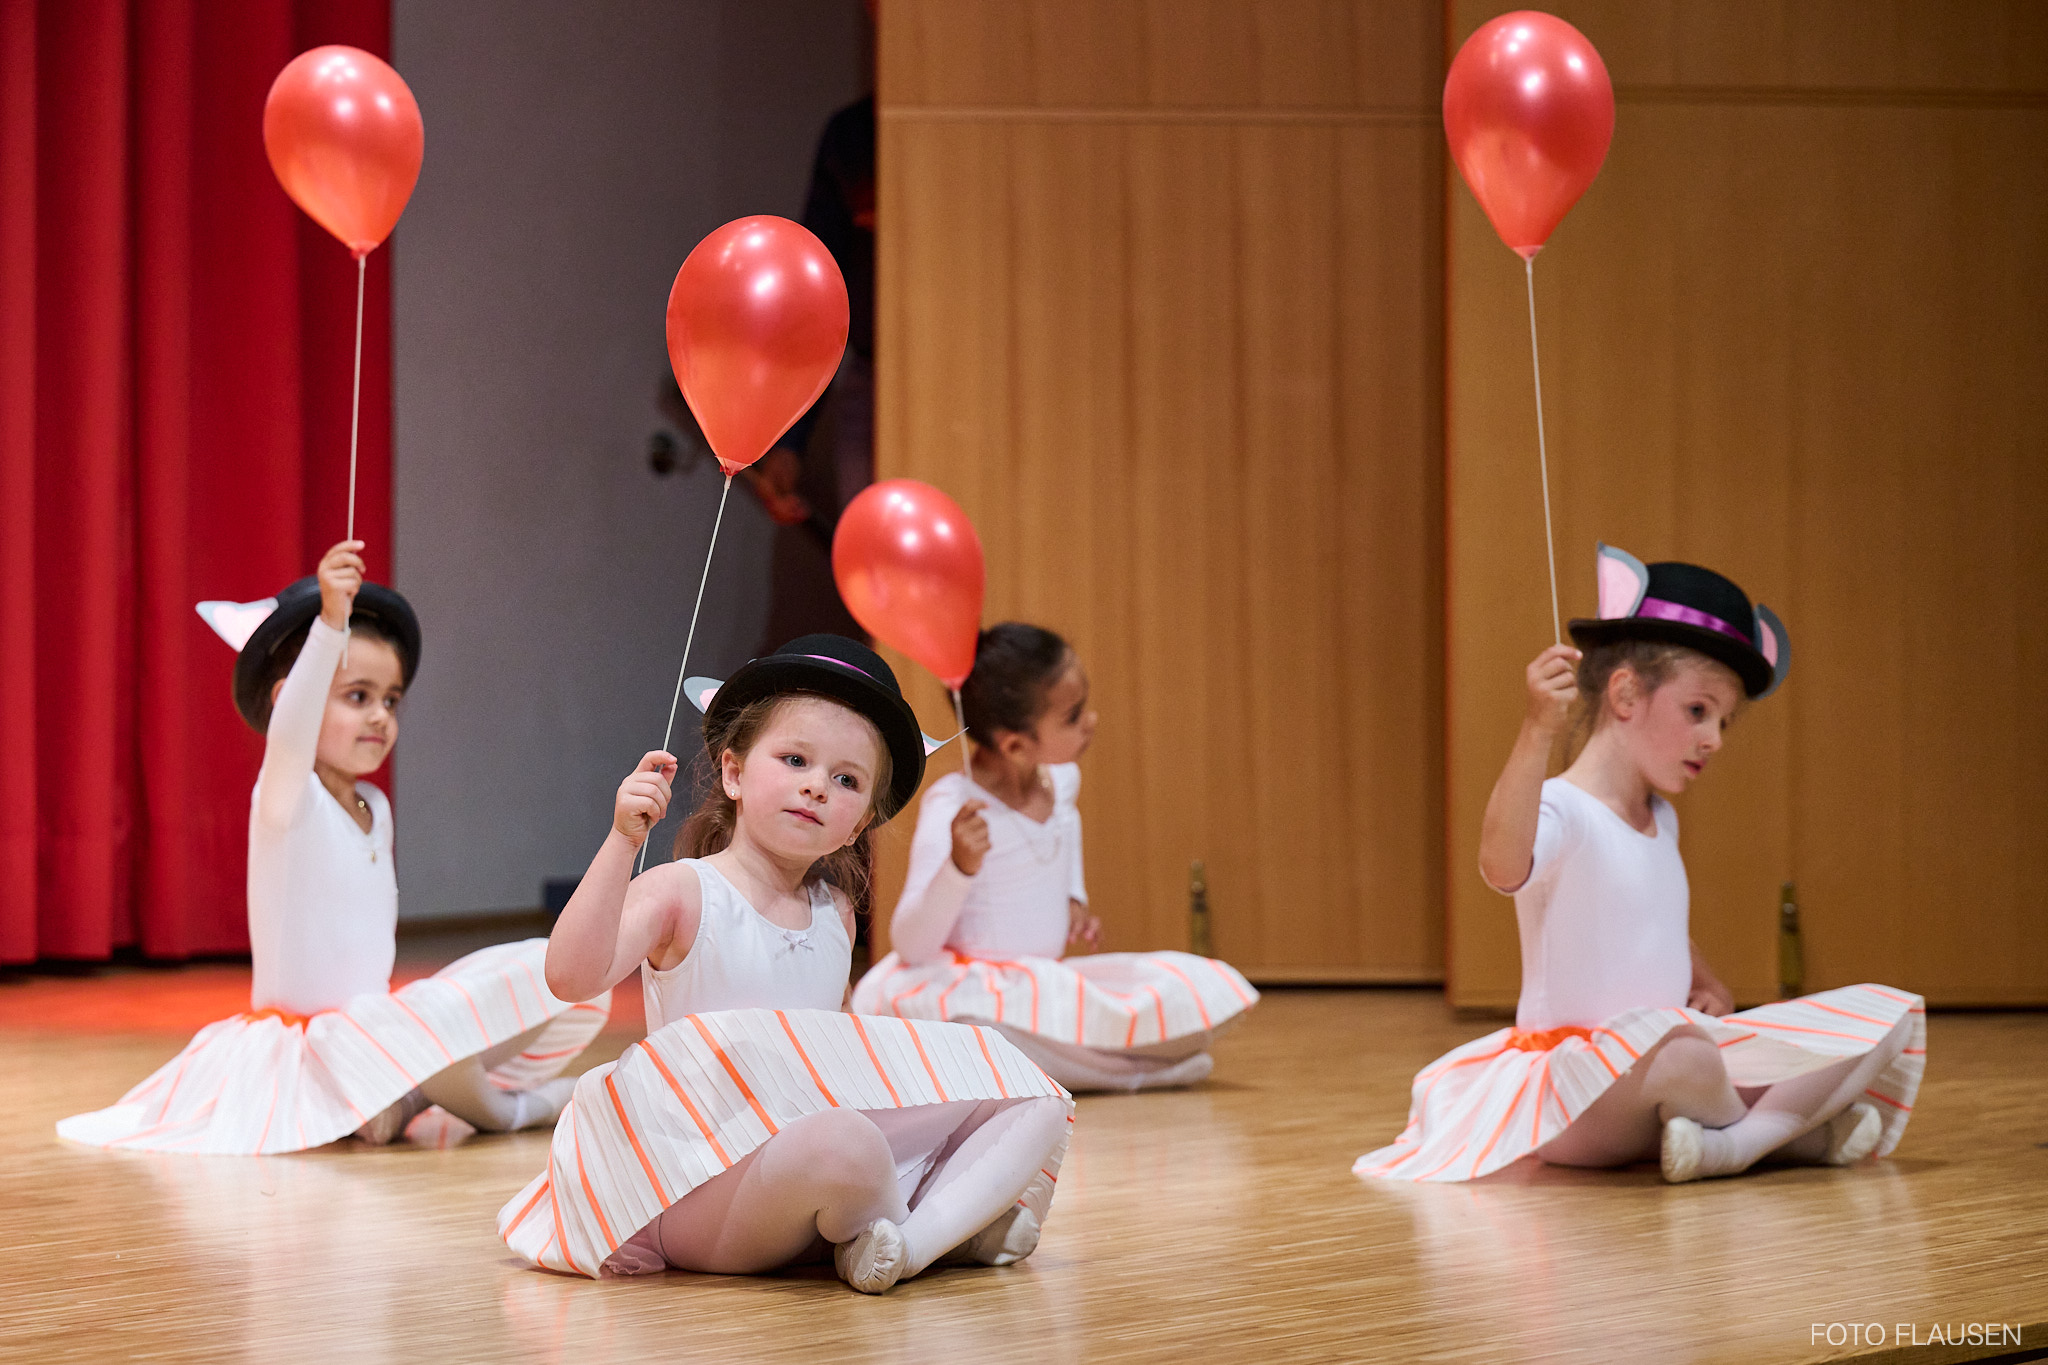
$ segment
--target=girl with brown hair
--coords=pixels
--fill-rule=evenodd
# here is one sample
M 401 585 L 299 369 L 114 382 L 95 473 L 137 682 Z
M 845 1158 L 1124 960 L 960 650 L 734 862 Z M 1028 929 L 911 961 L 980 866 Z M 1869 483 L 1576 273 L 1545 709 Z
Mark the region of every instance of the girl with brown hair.
M 841 1013 L 851 964 L 854 897 L 866 872 L 866 838 L 917 792 L 926 743 L 885 661 L 846 637 L 812 634 L 744 666 L 709 699 L 704 726 L 711 786 L 677 841 L 681 859 L 632 877 L 632 860 L 670 802 L 677 759 L 649 753 L 619 788 L 611 830 L 562 916 L 547 953 L 549 988 L 569 999 L 599 994 L 634 971 L 642 972 L 650 1034 L 615 1063 L 585 1074 L 557 1127 L 548 1168 L 500 1212 L 500 1235 L 535 1265 L 594 1276 L 677 1269 L 754 1274 L 829 1254 L 840 1276 L 860 1292 L 878 1293 L 950 1256 L 981 1264 L 1008 1265 L 1034 1250 L 1068 1138 L 1071 1099 L 998 1035 L 960 1026 L 859 1018 Z

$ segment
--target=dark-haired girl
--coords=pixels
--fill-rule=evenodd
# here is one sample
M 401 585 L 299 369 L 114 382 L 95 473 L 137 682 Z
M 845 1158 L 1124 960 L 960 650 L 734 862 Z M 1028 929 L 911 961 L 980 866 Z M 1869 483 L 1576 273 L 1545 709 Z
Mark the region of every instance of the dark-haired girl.
M 1603 1167 L 1657 1158 L 1670 1182 L 1737 1174 L 1764 1157 L 1841 1165 L 1890 1152 L 1902 1136 L 1924 1067 L 1924 1011 L 1919 996 L 1875 984 L 1851 986 L 1740 1012 L 1688 937 L 1689 894 L 1673 808 L 1659 793 L 1681 793 L 1704 772 L 1740 706 L 1774 692 L 1788 669 L 1791 647 L 1779 619 L 1720 574 L 1686 563 L 1643 564 L 1623 551 L 1599 547 L 1599 619 L 1570 622 L 1575 645 L 1548 648 L 1527 667 L 1527 709 L 1520 736 L 1491 794 L 1482 828 L 1479 870 L 1493 888 L 1515 897 L 1524 976 L 1515 1025 L 1454 1050 L 1416 1076 L 1408 1125 L 1393 1144 L 1358 1159 L 1356 1174 L 1419 1181 L 1458 1181 L 1484 1176 L 1530 1153 L 1551 1164 Z M 1586 739 L 1562 777 L 1544 780 L 1552 742 L 1570 727 Z
M 711 785 L 677 840 L 678 860 L 631 877 L 636 852 L 668 807 L 677 760 L 651 752 L 619 788 L 612 828 L 559 922 L 546 959 L 550 986 L 570 998 L 598 994 L 636 970 L 643 976 L 650 1035 L 616 1062 L 586 1073 L 555 1131 L 548 1167 L 500 1211 L 499 1232 L 514 1251 L 536 1265 L 594 1276 L 678 1269 L 743 1275 L 828 1256 L 850 1287 L 876 1294 L 948 1257 L 1004 1266 L 1034 1250 L 1068 1139 L 1072 1101 L 997 1034 L 970 1028 L 841 1014 L 850 968 L 854 904 L 847 885 L 865 876 L 867 836 L 912 798 L 924 773 L 925 741 L 888 665 L 866 647 L 837 635 L 808 635 L 746 665 L 710 697 L 704 730 Z
M 570 1082 L 556 1078 L 604 1025 L 609 997 L 571 1006 L 547 992 L 542 980 L 546 939 L 501 945 L 469 955 L 434 976 L 391 991 L 397 907 L 391 805 L 367 778 L 386 761 L 398 737 L 398 702 L 417 669 L 421 635 L 411 607 L 398 592 L 365 580 L 360 541 L 333 546 L 316 572 L 261 603 L 200 603 L 200 613 L 238 652 L 233 691 L 237 709 L 266 738 L 249 824 L 248 907 L 253 966 L 251 1010 L 203 1029 L 177 1057 L 109 1108 L 60 1121 L 60 1136 L 93 1146 L 208 1154 L 268 1154 L 318 1146 L 354 1133 L 373 1143 L 388 1142 L 434 1102 L 479 1130 L 507 1131 L 553 1121 L 568 1097 Z
M 1090 912 L 1083 870 L 1078 765 L 1096 729 L 1085 671 L 1073 649 L 1058 634 L 1027 624 L 1005 623 L 983 631 L 961 697 L 971 746 L 968 770 L 938 778 L 922 798 L 907 880 L 891 922 L 892 951 L 864 977 L 853 995 L 857 1012 L 992 1024 L 1070 1090 L 1122 1090 L 1192 1084 L 1210 1074 L 1210 1041 L 1259 998 L 1240 974 L 1222 962 L 1180 952 L 1094 954 L 1060 960 L 1069 945 L 1096 946 L 1100 924 Z

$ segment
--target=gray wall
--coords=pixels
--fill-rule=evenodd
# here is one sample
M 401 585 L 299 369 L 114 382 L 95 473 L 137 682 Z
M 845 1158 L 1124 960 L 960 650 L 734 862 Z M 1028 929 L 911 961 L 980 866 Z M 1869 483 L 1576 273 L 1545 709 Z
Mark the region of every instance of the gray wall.
M 422 178 L 395 237 L 396 579 L 423 619 L 423 668 L 406 708 L 396 764 L 402 914 L 413 919 L 536 906 L 544 877 L 579 875 L 608 827 L 613 791 L 635 760 L 660 740 L 721 482 L 713 466 L 660 480 L 647 467 L 647 437 L 663 425 L 653 400 L 667 365 L 662 322 L 668 288 L 688 249 L 717 224 L 753 212 L 799 215 L 815 140 L 827 116 L 868 87 L 860 0 L 395 0 L 395 63 L 417 94 L 428 133 Z M 766 614 L 769 524 L 750 495 L 734 488 L 689 671 L 721 676 L 749 656 Z M 677 728 L 696 733 L 688 703 Z

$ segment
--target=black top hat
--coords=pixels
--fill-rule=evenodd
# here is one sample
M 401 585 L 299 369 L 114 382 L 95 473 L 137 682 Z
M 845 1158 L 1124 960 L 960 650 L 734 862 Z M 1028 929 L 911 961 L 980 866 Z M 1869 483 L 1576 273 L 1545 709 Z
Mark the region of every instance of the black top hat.
M 239 651 L 233 675 L 233 701 L 245 721 L 260 733 L 266 731 L 271 710 L 272 661 L 280 649 L 307 629 L 322 609 L 318 578 L 309 575 L 294 582 L 276 594 L 276 607 L 255 629 Z M 404 684 L 409 686 L 417 670 L 422 636 L 415 612 L 399 592 L 380 584 L 364 581 L 353 602 L 351 621 L 368 618 L 396 642 Z
M 1774 691 L 1789 670 L 1790 646 L 1783 625 L 1767 607 L 1752 604 L 1739 585 L 1710 569 L 1680 561 L 1645 565 L 1626 552 L 1603 544 L 1598 547 L 1599 619 L 1574 619 L 1568 626 L 1574 642 L 1584 649 L 1632 638 L 1685 646 L 1723 663 L 1736 672 L 1749 699 L 1758 699 Z
M 761 699 L 792 692 L 814 692 L 843 703 L 874 723 L 890 752 L 892 773 L 888 792 L 878 793 L 874 805 L 877 821 L 889 820 L 915 796 L 923 777 L 926 755 L 924 738 L 915 715 L 903 697 L 894 672 L 878 654 L 858 642 L 836 634 L 819 633 L 796 638 L 769 655 L 748 662 L 718 687 L 706 710 L 704 727 L 708 745 L 713 730 L 733 711 Z

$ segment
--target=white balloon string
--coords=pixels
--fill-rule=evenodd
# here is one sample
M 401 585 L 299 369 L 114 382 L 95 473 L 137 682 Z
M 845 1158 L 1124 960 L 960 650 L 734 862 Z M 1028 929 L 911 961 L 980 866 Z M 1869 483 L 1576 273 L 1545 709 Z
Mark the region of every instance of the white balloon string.
M 962 758 L 963 770 L 970 765 L 970 755 L 965 737 L 967 730 L 961 694 L 958 689 L 949 689 L 954 708 L 958 730 L 953 738 L 962 740 Z
M 367 254 L 357 256 L 358 276 L 354 353 L 348 499 L 345 540 L 354 541 L 353 524 L 356 498 L 362 356 L 362 345 Z M 345 638 L 342 666 L 346 669 L 348 662 L 348 642 Z
M 1527 286 L 1539 451 L 1539 467 L 1542 483 L 1544 519 L 1553 623 L 1554 644 L 1561 644 L 1562 636 L 1558 597 L 1556 563 L 1547 467 L 1547 452 L 1545 440 L 1533 281 L 1533 256 L 1525 257 L 1525 274 Z
M 687 671 L 687 665 L 694 639 L 713 555 L 722 524 L 723 513 L 732 483 L 732 475 L 727 473 L 718 507 L 689 627 L 686 637 L 685 648 L 662 745 L 662 751 L 668 751 L 672 739 L 674 722 L 677 714 Z M 643 841 L 635 874 L 644 870 L 647 853 L 647 843 Z

